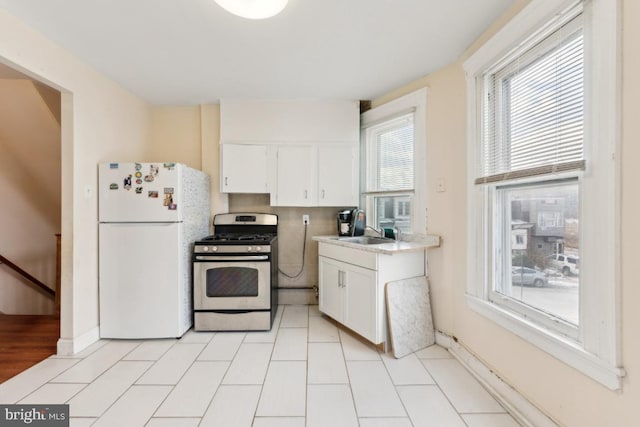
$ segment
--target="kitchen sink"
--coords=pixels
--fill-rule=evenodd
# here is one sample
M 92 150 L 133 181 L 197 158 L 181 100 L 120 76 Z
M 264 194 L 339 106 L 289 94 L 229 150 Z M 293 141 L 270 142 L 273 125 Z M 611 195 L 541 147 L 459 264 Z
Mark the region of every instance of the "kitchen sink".
M 367 245 L 371 245 L 389 243 L 394 243 L 395 240 L 388 238 L 377 237 L 371 236 L 357 236 L 355 237 L 350 237 L 340 238 L 337 240 L 353 243 Z

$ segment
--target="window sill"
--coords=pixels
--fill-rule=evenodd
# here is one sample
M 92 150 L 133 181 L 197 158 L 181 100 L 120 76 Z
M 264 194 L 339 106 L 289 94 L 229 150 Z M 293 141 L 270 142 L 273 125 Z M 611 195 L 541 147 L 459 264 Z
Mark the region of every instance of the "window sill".
M 603 385 L 612 390 L 618 390 L 622 388 L 622 379 L 625 375 L 624 369 L 612 365 L 585 350 L 579 344 L 568 339 L 557 335 L 511 312 L 499 307 L 494 304 L 474 296 L 467 294 L 467 303 L 470 308 L 532 344 Z

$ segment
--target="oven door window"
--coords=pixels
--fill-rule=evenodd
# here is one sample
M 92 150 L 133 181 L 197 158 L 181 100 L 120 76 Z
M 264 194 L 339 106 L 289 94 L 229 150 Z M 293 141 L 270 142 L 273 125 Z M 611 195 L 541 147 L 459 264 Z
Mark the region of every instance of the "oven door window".
M 206 271 L 206 297 L 257 297 L 259 293 L 259 277 L 258 270 L 254 268 L 240 267 L 226 267 L 222 268 L 210 269 Z

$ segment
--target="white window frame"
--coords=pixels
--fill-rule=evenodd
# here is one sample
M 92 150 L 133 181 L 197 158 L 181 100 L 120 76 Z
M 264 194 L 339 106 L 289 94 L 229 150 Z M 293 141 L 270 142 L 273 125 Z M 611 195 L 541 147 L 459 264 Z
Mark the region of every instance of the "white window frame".
M 469 307 L 612 390 L 620 389 L 625 371 L 621 368 L 620 293 L 620 169 L 619 165 L 620 75 L 620 48 L 619 33 L 621 8 L 618 0 L 584 0 L 585 86 L 585 139 L 584 154 L 586 169 L 580 178 L 581 205 L 580 290 L 580 326 L 578 339 L 573 339 L 505 307 L 490 302 L 492 237 L 488 226 L 492 214 L 490 206 L 491 186 L 477 185 L 472 181 L 480 174 L 480 146 L 482 116 L 481 75 L 511 51 L 524 44 L 530 36 L 553 21 L 560 14 L 576 4 L 576 0 L 536 0 L 528 5 L 464 63 L 467 79 L 468 105 L 468 249 L 467 302 Z M 567 175 L 557 174 L 559 180 Z
M 420 234 L 427 234 L 426 193 L 426 119 L 427 89 L 423 88 L 376 107 L 361 114 L 361 129 L 365 129 L 375 124 L 413 111 L 414 141 L 414 190 L 406 193 L 412 194 L 411 211 L 411 228 L 413 233 Z M 367 225 L 373 226 L 375 206 L 371 203 L 366 203 L 365 184 L 368 177 L 368 170 L 372 167 L 366 164 L 366 146 L 365 133 L 363 130 L 361 143 L 361 191 L 361 206 L 371 214 L 367 216 Z M 400 196 L 404 193 L 390 192 L 388 196 Z M 380 192 L 378 196 L 383 197 L 386 193 Z

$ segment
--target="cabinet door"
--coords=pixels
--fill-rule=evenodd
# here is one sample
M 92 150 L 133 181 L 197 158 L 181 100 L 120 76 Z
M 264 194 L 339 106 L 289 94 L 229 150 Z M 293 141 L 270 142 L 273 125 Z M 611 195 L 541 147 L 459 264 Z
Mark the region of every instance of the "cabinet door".
M 221 153 L 221 192 L 226 193 L 268 193 L 267 156 L 267 145 L 223 144 L 222 144 Z
M 314 146 L 293 146 L 283 145 L 278 147 L 277 162 L 277 169 L 275 206 L 311 206 L 315 205 L 314 175 L 315 171 L 314 150 Z
M 341 263 L 323 257 L 319 257 L 319 310 L 336 320 L 341 322 L 343 317 L 342 314 L 342 287 L 341 287 L 343 271 L 341 269 Z
M 343 284 L 344 324 L 370 341 L 376 342 L 377 311 L 376 272 L 372 270 L 365 269 L 357 266 L 347 265 L 345 277 L 343 279 Z
M 318 146 L 318 206 L 358 206 L 358 180 L 357 145 L 353 144 L 342 144 L 338 145 Z

